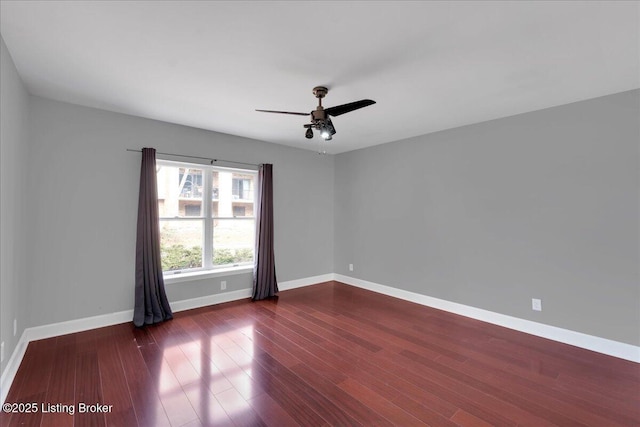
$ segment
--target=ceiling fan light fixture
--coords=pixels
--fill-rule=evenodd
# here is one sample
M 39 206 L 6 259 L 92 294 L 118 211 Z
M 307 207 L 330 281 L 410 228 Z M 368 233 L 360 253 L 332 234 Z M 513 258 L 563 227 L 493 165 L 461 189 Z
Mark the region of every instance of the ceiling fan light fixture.
M 309 113 L 294 112 L 258 109 L 257 111 L 262 112 L 305 116 L 310 115 L 311 123 L 303 125 L 307 130 L 304 135 L 308 139 L 312 139 L 314 135 L 312 129 L 318 130 L 323 140 L 327 141 L 331 140 L 336 131 L 329 116 L 338 116 L 370 105 L 375 104 L 375 101 L 366 99 L 324 109 L 322 105 L 322 100 L 328 92 L 327 88 L 323 86 L 318 86 L 313 89 L 313 93 L 318 100 L 318 104 L 317 108 Z
M 332 134 L 333 136 L 336 132 L 335 127 L 334 127 L 330 118 L 327 118 L 322 124 L 320 128 L 321 130 L 321 137 L 327 141 L 332 139 Z

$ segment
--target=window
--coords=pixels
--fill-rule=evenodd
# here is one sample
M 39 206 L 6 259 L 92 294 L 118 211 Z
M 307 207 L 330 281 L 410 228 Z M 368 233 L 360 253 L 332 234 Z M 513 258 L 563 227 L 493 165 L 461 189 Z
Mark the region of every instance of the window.
M 251 180 L 246 178 L 242 178 L 238 177 L 233 179 L 233 189 L 232 191 L 234 199 L 253 199 L 251 188 L 252 190 Z
M 254 189 L 257 178 L 257 171 L 235 169 L 157 160 L 158 201 L 160 225 L 162 267 L 164 272 L 183 272 L 212 270 L 221 267 L 249 265 L 253 263 L 255 234 L 254 201 Z

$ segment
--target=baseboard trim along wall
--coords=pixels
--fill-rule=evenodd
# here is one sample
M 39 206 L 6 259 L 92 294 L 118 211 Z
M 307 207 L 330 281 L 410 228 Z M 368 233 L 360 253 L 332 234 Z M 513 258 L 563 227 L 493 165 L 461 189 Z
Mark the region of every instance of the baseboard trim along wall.
M 535 322 L 436 298 L 367 281 L 335 273 L 334 280 L 347 284 L 415 303 L 449 312 L 526 333 L 559 342 L 590 350 L 634 362 L 640 363 L 640 347 L 578 332 Z
M 278 283 L 279 290 L 283 291 L 335 280 L 346 284 L 433 308 L 439 309 L 489 323 L 567 344 L 635 362 L 640 364 L 640 347 L 590 335 L 501 314 L 412 292 L 343 275 L 331 273 Z M 35 327 L 25 329 L 0 379 L 0 403 L 4 403 L 11 385 L 28 346 L 29 342 L 53 337 L 132 321 L 133 309 L 119 312 Z M 248 298 L 251 296 L 251 289 L 244 289 L 235 291 L 179 301 L 171 302 L 172 310 L 176 312 Z
M 278 284 L 279 291 L 284 291 L 297 288 L 321 283 L 335 280 L 335 274 L 331 273 L 328 274 L 320 275 L 279 283 Z
M 7 395 L 14 378 L 25 353 L 29 342 L 25 337 L 25 333 L 23 332 L 4 370 L 0 379 L 0 404 L 4 404 Z

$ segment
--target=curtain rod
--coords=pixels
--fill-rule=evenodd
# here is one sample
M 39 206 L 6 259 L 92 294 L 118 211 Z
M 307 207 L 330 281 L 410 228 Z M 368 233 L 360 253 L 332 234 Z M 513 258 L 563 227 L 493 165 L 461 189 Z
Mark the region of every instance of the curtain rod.
M 216 162 L 220 161 L 221 162 L 259 167 L 261 165 L 257 164 L 249 163 L 233 161 L 221 159 L 216 159 L 208 157 L 204 157 L 188 155 L 175 154 L 171 153 L 161 152 L 156 152 L 156 154 L 166 155 L 178 157 L 198 159 L 205 160 L 209 160 L 212 166 Z M 126 151 L 133 152 L 137 152 L 141 153 L 143 150 L 130 149 L 126 149 Z

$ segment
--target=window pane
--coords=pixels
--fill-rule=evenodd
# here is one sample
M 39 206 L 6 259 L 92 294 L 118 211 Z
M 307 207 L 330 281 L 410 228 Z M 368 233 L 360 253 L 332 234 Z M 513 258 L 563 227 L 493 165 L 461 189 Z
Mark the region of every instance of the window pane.
M 255 174 L 237 172 L 237 171 L 220 171 L 213 171 L 212 207 L 211 211 L 214 218 L 253 217 L 254 213 L 254 194 Z
M 161 248 L 162 267 L 164 271 L 203 267 L 202 265 L 203 220 L 160 220 Z
M 248 200 L 253 200 L 253 180 L 254 176 L 249 174 L 233 173 L 232 184 L 232 191 L 233 199 Z
M 157 174 L 158 199 L 159 213 L 160 218 L 168 218 L 185 217 L 202 216 L 202 204 L 204 183 L 203 180 L 203 170 L 198 168 L 182 167 L 166 165 L 161 164 L 158 169 Z
M 254 219 L 217 219 L 213 221 L 214 226 L 213 237 L 214 240 L 213 245 L 214 249 L 213 258 L 214 265 L 221 265 L 253 263 L 254 239 Z

